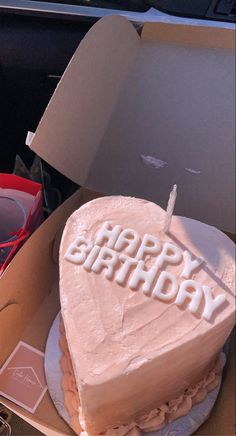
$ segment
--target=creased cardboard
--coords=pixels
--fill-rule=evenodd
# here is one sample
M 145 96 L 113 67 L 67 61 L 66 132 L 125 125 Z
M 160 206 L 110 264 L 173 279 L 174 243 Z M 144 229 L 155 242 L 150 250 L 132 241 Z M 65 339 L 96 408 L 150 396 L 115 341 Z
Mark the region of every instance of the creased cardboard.
M 30 145 L 38 154 L 43 154 L 46 161 L 53 162 L 53 166 L 79 184 L 85 186 L 88 173 L 98 151 L 100 144 L 107 129 L 116 102 L 119 98 L 122 87 L 127 75 L 134 56 L 140 42 L 138 34 L 126 20 L 122 20 L 114 36 L 114 22 L 108 20 L 105 32 L 101 21 L 97 23 L 97 36 L 89 32 L 82 42 L 64 74 L 61 82 L 64 86 L 58 86 L 33 139 Z
M 92 28 L 75 53 L 38 127 L 31 145 L 32 149 L 67 176 L 79 184 L 106 194 L 119 194 L 132 195 L 154 201 L 164 208 L 171 188 L 177 182 L 179 194 L 175 212 L 216 226 L 226 231 L 234 232 L 234 199 L 235 83 L 234 30 L 225 29 L 213 30 L 206 28 L 168 24 L 146 24 L 140 39 L 134 28 L 121 17 L 114 16 L 105 18 Z M 144 164 L 141 155 L 151 156 L 166 162 L 166 166 L 158 169 Z
M 176 213 L 200 219 L 234 233 L 234 153 L 233 149 L 234 133 L 234 56 L 232 40 L 235 31 L 228 30 L 211 39 L 209 29 L 194 30 L 190 27 L 170 24 L 145 25 L 141 40 L 131 25 L 122 17 L 107 17 L 95 25 L 78 48 L 41 121 L 31 144 L 32 148 L 53 166 L 79 184 L 107 194 L 129 194 L 153 200 L 165 207 L 170 189 L 174 183 L 178 183 L 179 191 Z M 0 279 L 0 365 L 4 362 L 20 339 L 44 352 L 50 326 L 60 308 L 58 293 L 58 251 L 61 233 L 70 214 L 84 203 L 100 194 L 82 188 L 53 213 L 23 246 Z M 34 415 L 1 397 L 0 401 L 47 435 L 71 435 L 72 431 L 59 416 L 47 392 Z M 226 373 L 223 390 L 211 419 L 195 434 L 204 435 L 229 435 L 233 425 L 232 401 L 233 393 L 233 376 L 231 363 Z M 155 169 L 142 163 L 141 154 L 155 157 L 168 163 L 164 168 Z M 230 363 L 235 358 L 231 354 Z

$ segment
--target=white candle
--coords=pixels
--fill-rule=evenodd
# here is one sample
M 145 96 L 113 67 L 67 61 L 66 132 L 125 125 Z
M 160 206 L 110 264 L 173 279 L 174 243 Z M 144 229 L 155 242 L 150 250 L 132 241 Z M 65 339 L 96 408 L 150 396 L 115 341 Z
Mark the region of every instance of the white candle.
M 163 231 L 165 233 L 169 232 L 172 217 L 175 205 L 177 194 L 177 185 L 175 184 L 170 194 L 167 207 L 165 221 Z

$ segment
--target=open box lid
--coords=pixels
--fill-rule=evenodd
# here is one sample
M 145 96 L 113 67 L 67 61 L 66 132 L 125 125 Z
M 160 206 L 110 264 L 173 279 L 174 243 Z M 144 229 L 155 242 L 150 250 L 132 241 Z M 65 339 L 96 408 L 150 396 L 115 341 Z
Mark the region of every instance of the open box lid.
M 226 231 L 234 232 L 234 187 L 235 85 L 234 54 L 235 30 L 171 24 L 145 24 L 141 39 L 128 20 L 118 16 L 110 16 L 98 21 L 87 34 L 72 58 L 40 122 L 31 145 L 32 149 L 54 167 L 78 184 L 108 194 L 133 195 L 151 200 L 165 207 L 171 187 L 177 182 L 179 192 L 175 213 L 195 218 L 216 226 Z

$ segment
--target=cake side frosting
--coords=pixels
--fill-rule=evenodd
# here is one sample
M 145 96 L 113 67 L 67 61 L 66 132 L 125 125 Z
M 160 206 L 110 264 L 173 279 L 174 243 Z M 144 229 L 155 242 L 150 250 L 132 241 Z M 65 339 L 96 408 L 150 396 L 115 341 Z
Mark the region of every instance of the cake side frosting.
M 226 361 L 225 354 L 221 351 L 213 368 L 193 387 L 187 387 L 180 396 L 165 403 L 143 416 L 136 422 L 125 423 L 120 427 L 107 430 L 103 435 L 108 436 L 139 436 L 143 430 L 145 432 L 157 431 L 167 424 L 182 416 L 188 414 L 192 407 L 204 400 L 207 394 L 214 389 L 221 382 L 221 374 Z M 64 329 L 62 320 L 60 326 L 60 346 L 62 353 L 62 357 L 60 361 L 62 372 L 62 387 L 64 395 L 65 406 L 70 417 L 70 424 L 76 434 L 87 434 L 83 427 L 83 421 L 79 396 L 75 381 Z
M 155 204 L 142 200 L 124 197 L 105 197 L 89 202 L 74 213 L 68 221 L 63 235 L 60 252 L 60 293 L 63 319 L 77 387 L 79 391 L 86 431 L 97 434 L 130 421 L 137 422 L 142 416 L 155 409 L 156 405 L 163 404 L 174 398 L 179 398 L 188 386 L 194 386 L 213 366 L 217 356 L 234 324 L 234 244 L 224 235 L 214 228 L 186 218 L 173 217 L 170 231 L 167 235 L 162 232 L 166 212 Z

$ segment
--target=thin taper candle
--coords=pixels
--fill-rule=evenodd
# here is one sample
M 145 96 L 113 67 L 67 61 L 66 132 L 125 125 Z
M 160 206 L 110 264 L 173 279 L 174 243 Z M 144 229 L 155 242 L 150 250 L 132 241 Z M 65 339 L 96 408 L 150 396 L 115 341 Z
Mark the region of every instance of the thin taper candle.
M 163 231 L 165 233 L 169 232 L 172 217 L 175 205 L 177 194 L 177 185 L 175 184 L 170 194 L 167 207 L 165 221 Z

